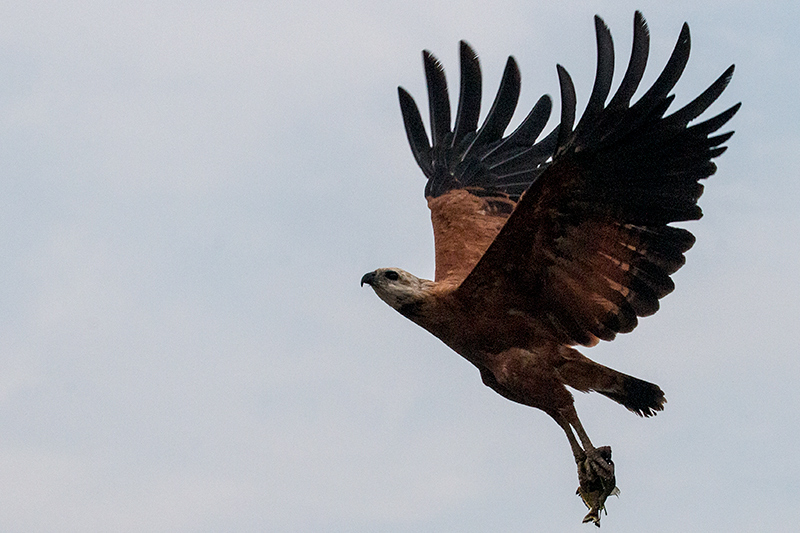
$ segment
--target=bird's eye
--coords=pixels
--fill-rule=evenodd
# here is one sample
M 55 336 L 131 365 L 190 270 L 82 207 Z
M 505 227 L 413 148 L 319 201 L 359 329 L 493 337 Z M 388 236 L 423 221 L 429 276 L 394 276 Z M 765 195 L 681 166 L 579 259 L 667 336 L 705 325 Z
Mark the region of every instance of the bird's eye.
M 392 270 L 387 270 L 384 274 L 386 278 L 392 281 L 395 281 L 399 279 L 399 275 L 397 272 Z

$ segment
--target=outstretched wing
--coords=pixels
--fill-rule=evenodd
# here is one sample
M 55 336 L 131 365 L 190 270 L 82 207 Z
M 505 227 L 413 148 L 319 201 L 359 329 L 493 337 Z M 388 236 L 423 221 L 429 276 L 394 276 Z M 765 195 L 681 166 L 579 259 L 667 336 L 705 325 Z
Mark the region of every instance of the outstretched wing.
M 558 67 L 562 101 L 561 121 L 553 160 L 525 193 L 491 245 L 453 295 L 469 305 L 480 306 L 490 302 L 495 311 L 530 317 L 532 327 L 545 327 L 561 342 L 588 345 L 615 338 L 616 333 L 632 331 L 639 317 L 656 313 L 660 299 L 674 289 L 671 275 L 684 264 L 684 253 L 694 244 L 694 236 L 686 230 L 667 225 L 672 222 L 700 219 L 702 213 L 696 202 L 704 189 L 699 182 L 717 170 L 712 160 L 727 149 L 721 146 L 733 133 L 712 135 L 737 112 L 739 104 L 707 120 L 688 126 L 716 100 L 732 77 L 733 65 L 696 99 L 670 115 L 664 116 L 674 97 L 669 95 L 687 64 L 690 46 L 689 28 L 685 24 L 669 61 L 651 88 L 633 105 L 629 104 L 642 78 L 649 49 L 648 31 L 642 15 L 636 12 L 632 56 L 621 86 L 607 104 L 613 73 L 613 46 L 609 31 L 599 16 L 595 18 L 598 44 L 597 75 L 587 108 L 575 128 L 575 93 L 571 79 L 563 67 Z
M 497 235 L 522 194 L 541 172 L 556 146 L 557 129 L 539 142 L 535 142 L 547 123 L 552 107 L 549 96 L 543 96 L 516 130 L 507 137 L 503 136 L 516 107 L 520 91 L 520 75 L 514 57 L 509 57 L 496 98 L 482 126 L 478 129 L 482 83 L 478 58 L 470 46 L 462 40 L 460 44 L 461 64 L 461 88 L 455 124 L 451 129 L 450 103 L 444 71 L 438 60 L 428 51 L 423 52 L 428 91 L 432 145 L 429 141 L 418 109 L 412 97 L 402 88 L 398 89 L 402 113 L 409 142 L 416 160 L 428 179 L 425 194 L 431 209 L 436 248 L 436 280 L 462 281 L 475 265 Z

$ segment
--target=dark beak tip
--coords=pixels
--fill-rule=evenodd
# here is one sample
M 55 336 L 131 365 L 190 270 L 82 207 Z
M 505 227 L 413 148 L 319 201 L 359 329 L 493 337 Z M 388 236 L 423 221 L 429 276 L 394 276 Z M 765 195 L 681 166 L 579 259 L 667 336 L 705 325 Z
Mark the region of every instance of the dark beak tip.
M 374 280 L 375 276 L 375 272 L 370 272 L 366 274 L 361 278 L 360 284 L 363 288 L 364 284 L 372 285 L 372 281 Z

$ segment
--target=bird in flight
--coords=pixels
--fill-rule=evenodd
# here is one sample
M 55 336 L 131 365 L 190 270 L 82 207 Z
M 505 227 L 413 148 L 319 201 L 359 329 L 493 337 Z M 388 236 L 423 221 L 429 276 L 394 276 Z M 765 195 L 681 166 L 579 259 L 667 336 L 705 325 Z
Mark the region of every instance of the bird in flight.
M 414 99 L 402 88 L 398 89 L 402 115 L 413 155 L 427 178 L 425 196 L 430 209 L 435 242 L 435 281 L 422 279 L 398 268 L 380 268 L 364 275 L 360 283 L 370 285 L 381 300 L 434 335 L 478 368 L 484 384 L 509 400 L 543 410 L 564 430 L 578 466 L 579 494 L 590 511 L 583 520 L 598 525 L 607 497 L 617 492 L 610 446 L 594 447 L 578 418 L 569 387 L 582 392 L 597 391 L 644 418 L 662 410 L 666 399 L 660 387 L 594 362 L 572 347 L 578 345 L 589 347 L 635 329 L 639 318 L 656 313 L 660 299 L 675 289 L 671 277 L 685 262 L 684 254 L 696 242 L 692 233 L 669 223 L 700 219 L 702 213 L 697 203 L 704 186 L 699 182 L 717 171 L 712 160 L 724 152 L 732 133 L 714 134 L 738 111 L 740 103 L 711 118 L 689 125 L 719 97 L 732 77 L 733 65 L 687 105 L 667 115 L 674 96 L 670 94 L 687 64 L 690 48 L 689 28 L 685 23 L 671 56 L 655 82 L 635 103 L 630 103 L 643 77 L 649 51 L 649 32 L 642 14 L 635 12 L 632 53 L 620 86 L 609 100 L 614 68 L 613 42 L 606 24 L 596 15 L 597 65 L 594 85 L 584 113 L 576 123 L 576 92 L 567 70 L 557 65 L 561 99 L 560 124 L 542 137 L 551 111 L 551 100 L 545 94 L 511 135 L 503 136 L 518 102 L 521 76 L 513 56 L 508 59 L 498 93 L 483 123 L 479 128 L 482 83 L 478 56 L 466 42 L 460 42 L 460 96 L 453 124 L 444 68 L 428 50 L 423 52 L 429 104 L 431 139 L 427 134 Z

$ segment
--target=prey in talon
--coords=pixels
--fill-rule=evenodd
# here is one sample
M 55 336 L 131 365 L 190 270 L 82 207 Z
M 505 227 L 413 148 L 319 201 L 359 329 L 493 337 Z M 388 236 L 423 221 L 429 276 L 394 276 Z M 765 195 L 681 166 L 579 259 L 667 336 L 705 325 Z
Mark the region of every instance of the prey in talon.
M 671 93 L 687 65 L 690 46 L 689 26 L 684 25 L 671 55 L 653 84 L 633 102 L 646 68 L 650 32 L 640 12 L 634 16 L 632 53 L 623 77 L 611 95 L 615 56 L 611 35 L 603 20 L 596 16 L 597 62 L 595 81 L 582 116 L 576 117 L 576 90 L 566 69 L 556 66 L 560 90 L 560 121 L 554 129 L 545 133 L 552 107 L 551 97 L 543 95 L 514 131 L 506 133 L 520 95 L 521 76 L 514 57 L 508 58 L 497 95 L 481 124 L 482 77 L 477 54 L 465 41 L 460 44 L 461 69 L 459 99 L 453 118 L 444 67 L 428 50 L 423 52 L 429 110 L 429 135 L 411 94 L 399 87 L 400 107 L 412 153 L 427 180 L 424 191 L 433 227 L 436 260 L 434 280 L 420 278 L 397 267 L 380 268 L 362 276 L 361 285 L 369 285 L 381 300 L 434 335 L 476 367 L 484 384 L 509 400 L 543 410 L 565 431 L 578 467 L 579 495 L 590 509 L 584 521 L 598 524 L 608 496 L 618 493 L 609 446 L 594 447 L 578 417 L 570 390 L 600 393 L 644 418 L 664 409 L 665 395 L 657 385 L 592 361 L 574 347 L 590 347 L 634 330 L 640 319 L 658 312 L 659 300 L 675 289 L 670 276 L 685 264 L 685 254 L 696 242 L 691 232 L 671 224 L 700 219 L 701 182 L 717 171 L 712 160 L 721 155 L 732 132 L 716 133 L 737 113 L 739 103 L 709 118 L 698 119 L 724 91 L 734 73 L 732 65 L 687 105 L 670 112 Z
M 577 492 L 589 510 L 582 522 L 587 523 L 593 523 L 600 528 L 600 512 L 605 510 L 605 500 L 612 495 L 619 496 L 619 490 L 616 486 L 616 481 L 614 473 L 614 465 L 611 459 L 611 447 L 606 446 L 592 450 L 591 455 L 587 454 L 586 458 L 578 462 L 578 469 L 579 485 Z

